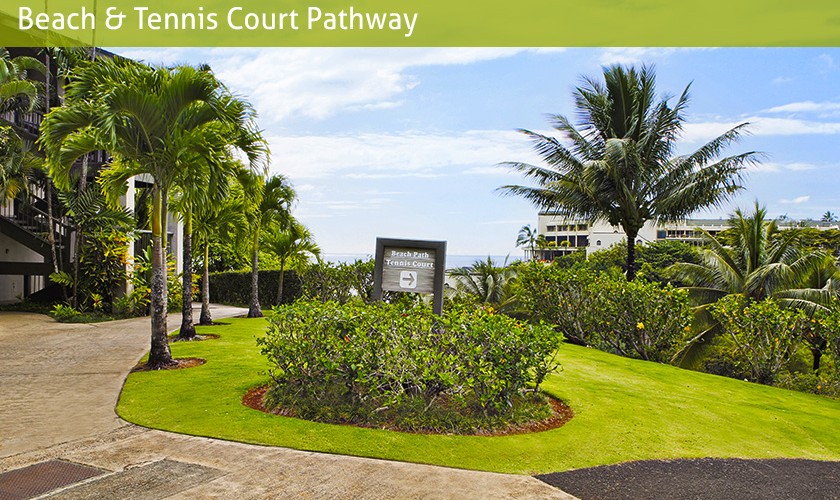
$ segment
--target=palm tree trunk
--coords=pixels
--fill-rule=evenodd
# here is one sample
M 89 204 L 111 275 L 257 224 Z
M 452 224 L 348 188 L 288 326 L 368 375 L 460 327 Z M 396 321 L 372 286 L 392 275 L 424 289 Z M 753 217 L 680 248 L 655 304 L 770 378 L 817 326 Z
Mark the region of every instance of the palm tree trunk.
M 259 233 L 257 232 L 252 245 L 252 264 L 251 287 L 251 298 L 249 306 L 248 318 L 252 318 L 263 317 L 259 301 L 258 292 L 259 283 L 258 282 L 258 243 Z
M 635 266 L 635 252 L 636 238 L 638 234 L 638 230 L 632 230 L 627 232 L 627 248 L 626 271 L 626 279 L 630 281 L 634 280 L 636 275 Z
M 212 325 L 212 319 L 210 311 L 210 295 L 209 272 L 209 240 L 205 238 L 204 245 L 203 274 L 202 281 L 202 304 L 199 325 Z
M 192 219 L 190 210 L 188 208 L 184 217 L 183 252 L 182 297 L 182 321 L 179 334 L 179 338 L 188 340 L 196 338 L 196 331 L 193 323 L 192 308 Z
M 167 337 L 167 307 L 165 291 L 166 287 L 165 267 L 166 263 L 164 253 L 162 233 L 162 225 L 163 207 L 161 190 L 156 182 L 153 188 L 152 230 L 152 249 L 153 253 L 152 260 L 151 307 L 151 346 L 147 365 L 154 369 L 169 365 L 173 363 Z
M 284 274 L 284 263 L 285 265 L 284 259 L 281 259 L 280 264 L 280 270 L 278 278 L 278 289 L 276 301 L 276 305 L 281 305 L 283 301 L 283 296 Z

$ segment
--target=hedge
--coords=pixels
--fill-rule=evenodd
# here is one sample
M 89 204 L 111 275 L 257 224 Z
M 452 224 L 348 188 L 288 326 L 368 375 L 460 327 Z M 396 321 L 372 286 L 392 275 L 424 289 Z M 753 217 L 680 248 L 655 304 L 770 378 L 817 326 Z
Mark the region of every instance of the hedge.
M 251 290 L 251 271 L 240 271 L 238 272 L 223 272 L 210 274 L 210 301 L 216 303 L 243 305 L 249 303 Z M 275 305 L 278 286 L 279 270 L 260 270 L 259 275 L 259 297 L 261 305 L 266 306 Z M 283 304 L 290 303 L 295 301 L 301 294 L 301 281 L 297 273 L 292 270 L 286 270 L 284 273 Z

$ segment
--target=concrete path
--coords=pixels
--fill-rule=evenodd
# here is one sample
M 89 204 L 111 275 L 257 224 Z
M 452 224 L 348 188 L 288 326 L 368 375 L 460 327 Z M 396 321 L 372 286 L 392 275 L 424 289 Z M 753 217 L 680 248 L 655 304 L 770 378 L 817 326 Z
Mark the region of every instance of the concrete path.
M 65 498 L 221 498 L 229 497 L 256 498 L 302 497 L 315 498 L 575 498 L 531 477 L 470 471 L 415 464 L 298 451 L 284 448 L 256 446 L 145 429 L 121 420 L 114 411 L 122 384 L 130 369 L 149 348 L 149 319 L 144 318 L 86 325 L 57 323 L 43 315 L 0 312 L 0 463 L 0 498 L 5 498 L 3 488 L 18 487 L 25 478 L 49 467 L 86 469 L 88 479 L 68 480 L 67 486 L 22 494 L 5 493 L 11 498 L 26 498 L 40 493 Z M 214 307 L 213 319 L 244 314 L 243 309 Z M 170 315 L 171 330 L 178 327 L 180 316 Z

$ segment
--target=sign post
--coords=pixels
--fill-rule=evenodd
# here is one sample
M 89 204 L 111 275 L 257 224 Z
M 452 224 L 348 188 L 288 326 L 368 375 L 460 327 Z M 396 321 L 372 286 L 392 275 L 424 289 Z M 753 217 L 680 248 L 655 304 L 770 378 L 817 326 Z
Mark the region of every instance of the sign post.
M 373 300 L 382 300 L 382 290 L 391 291 L 433 294 L 433 311 L 437 314 L 442 315 L 446 241 L 432 241 L 377 238 L 376 244 Z

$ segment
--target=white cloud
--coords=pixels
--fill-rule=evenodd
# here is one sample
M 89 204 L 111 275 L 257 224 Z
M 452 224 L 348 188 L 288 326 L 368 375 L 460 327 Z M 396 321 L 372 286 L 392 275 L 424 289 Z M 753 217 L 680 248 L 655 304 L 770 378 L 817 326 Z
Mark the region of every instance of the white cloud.
M 748 169 L 751 172 L 755 172 L 759 173 L 763 172 L 776 173 L 788 171 L 789 172 L 800 172 L 820 168 L 816 165 L 801 162 L 785 163 L 765 162 L 749 166 Z
M 539 162 L 539 158 L 534 153 L 529 142 L 523 135 L 513 131 L 487 130 L 475 130 L 448 134 L 438 133 L 406 132 L 390 134 L 364 134 L 341 136 L 274 136 L 268 138 L 271 147 L 273 170 L 283 173 L 294 180 L 333 176 L 356 178 L 438 177 L 471 169 L 493 168 L 498 162 L 509 161 Z
M 674 54 L 678 52 L 704 50 L 714 50 L 710 48 L 656 48 L 634 47 L 628 47 L 624 48 L 606 48 L 599 54 L 599 61 L 601 65 L 623 64 L 625 65 L 643 63 L 647 62 L 653 59 L 660 59 Z
M 261 123 L 270 124 L 292 115 L 324 119 L 344 110 L 389 109 L 403 104 L 398 97 L 421 84 L 409 69 L 428 66 L 459 65 L 509 57 L 528 49 L 508 48 L 286 48 L 282 49 L 224 49 L 211 52 L 210 63 L 221 79 L 247 97 L 260 112 Z
M 775 85 L 781 85 L 789 83 L 795 80 L 791 77 L 786 77 L 780 76 L 773 79 L 771 83 Z
M 805 195 L 807 196 L 800 196 L 793 199 L 782 199 L 781 198 L 780 203 L 787 204 L 800 204 L 808 202 L 810 200 L 810 196 Z
M 840 102 L 825 102 L 804 101 L 800 102 L 796 102 L 770 108 L 765 111 L 773 113 L 788 113 L 811 112 L 824 112 L 840 110 Z
M 748 131 L 750 135 L 759 136 L 784 136 L 807 135 L 831 135 L 840 133 L 840 122 L 825 122 L 787 118 L 781 118 L 752 116 L 736 121 L 689 123 L 684 126 L 683 138 L 690 142 L 704 142 L 714 138 L 741 123 L 749 122 Z

